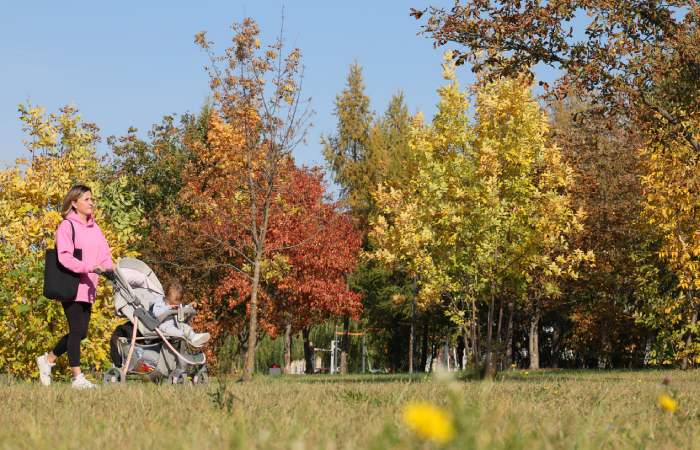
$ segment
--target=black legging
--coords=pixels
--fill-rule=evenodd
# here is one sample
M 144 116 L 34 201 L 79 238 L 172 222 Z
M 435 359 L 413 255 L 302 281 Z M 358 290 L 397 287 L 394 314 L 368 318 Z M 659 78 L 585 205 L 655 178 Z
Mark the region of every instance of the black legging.
M 88 326 L 90 320 L 92 304 L 85 302 L 69 301 L 67 302 L 62 302 L 63 309 L 69 325 L 69 333 L 61 338 L 54 348 L 53 353 L 57 357 L 67 352 L 70 366 L 75 367 L 80 367 L 80 342 L 87 337 Z

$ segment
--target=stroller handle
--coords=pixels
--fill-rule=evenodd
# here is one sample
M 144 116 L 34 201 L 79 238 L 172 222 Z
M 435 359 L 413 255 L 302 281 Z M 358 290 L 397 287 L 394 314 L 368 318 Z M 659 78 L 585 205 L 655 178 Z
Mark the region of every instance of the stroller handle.
M 103 271 L 99 270 L 101 271 L 96 271 L 97 274 L 103 276 L 109 280 L 113 282 L 116 280 L 116 276 L 114 271 L 112 270 L 107 270 Z

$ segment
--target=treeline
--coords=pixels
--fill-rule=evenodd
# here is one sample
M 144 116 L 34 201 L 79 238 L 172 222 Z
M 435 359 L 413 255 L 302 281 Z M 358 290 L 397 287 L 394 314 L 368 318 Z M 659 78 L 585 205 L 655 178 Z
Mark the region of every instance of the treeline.
M 282 39 L 263 47 L 255 21 L 248 19 L 234 26 L 233 45 L 219 53 L 203 32 L 194 39 L 209 57 L 211 100 L 199 113 L 165 117 L 142 139 L 136 130 L 107 140 L 112 152 L 103 159 L 94 154 L 99 130 L 68 108 L 49 115 L 30 105 L 20 107 L 31 157 L 0 173 L 0 266 L 0 371 L 32 376 L 32 360 L 58 330 L 60 307 L 40 296 L 43 250 L 52 243 L 60 201 L 72 182 L 88 182 L 99 199 L 98 219 L 117 257 L 131 254 L 147 260 L 164 280 L 179 277 L 201 309 L 198 326 L 212 332 L 211 361 L 223 357 L 248 379 L 256 368 L 256 351 L 263 344 L 266 362 L 274 353 L 269 342 L 283 342 L 281 365 L 289 369 L 292 358 L 303 355 L 310 369 L 314 347 L 328 347 L 331 339 L 340 338 L 340 371 L 383 368 L 392 371 L 421 371 L 451 354 L 451 365 L 474 368 L 487 377 L 509 367 L 637 367 L 653 365 L 690 366 L 700 362 L 697 317 L 700 281 L 700 109 L 698 8 L 691 5 L 674 13 L 663 3 L 629 4 L 611 14 L 606 4 L 565 4 L 559 12 L 544 7 L 523 13 L 508 1 L 512 8 L 494 9 L 480 3 L 448 10 L 411 11 L 436 44 L 454 46 L 445 55 L 437 112 L 431 119 L 410 112 L 403 94 L 397 92 L 381 115 L 373 111 L 358 64 L 351 65 L 345 89 L 335 99 L 336 129 L 325 134 L 321 143 L 329 174 L 340 190 L 332 200 L 322 168 L 298 167 L 291 153 L 306 134 L 308 111 L 302 93 L 301 51 L 285 51 Z M 109 290 L 103 287 L 86 358 L 97 369 L 106 363 L 108 334 L 117 322 L 109 308 Z M 541 62 L 557 66 L 564 74 L 555 86 L 542 86 L 545 95 L 535 98 L 530 68 Z M 560 30 L 566 20 L 581 8 L 591 11 L 590 33 L 578 44 Z M 455 73 L 467 61 L 480 76 L 474 85 L 462 89 Z

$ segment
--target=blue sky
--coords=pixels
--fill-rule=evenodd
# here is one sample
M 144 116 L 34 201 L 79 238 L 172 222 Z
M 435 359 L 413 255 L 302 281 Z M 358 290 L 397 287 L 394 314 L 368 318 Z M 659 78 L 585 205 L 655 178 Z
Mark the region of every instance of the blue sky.
M 153 0 L 109 2 L 66 0 L 61 2 L 43 0 L 30 2 L 7 2 L 0 17 L 0 167 L 27 153 L 22 144 L 23 135 L 17 113 L 17 104 L 28 101 L 54 111 L 66 103 L 78 106 L 85 120 L 94 122 L 101 128 L 103 137 L 124 135 L 129 126 L 136 126 L 143 134 L 165 114 L 198 111 L 208 95 L 207 76 L 203 69 L 207 56 L 192 43 L 194 34 L 203 30 L 222 48 L 231 36 L 230 24 L 249 15 L 259 22 L 265 42 L 271 42 L 279 31 L 281 11 L 284 3 L 287 45 L 301 47 L 305 69 L 304 94 L 312 98 L 311 107 L 315 111 L 306 143 L 295 151 L 296 160 L 303 165 L 322 164 L 320 135 L 334 132 L 333 101 L 343 88 L 349 65 L 356 60 L 363 66 L 366 86 L 374 111 L 383 112 L 391 95 L 403 89 L 411 112 L 421 110 L 431 117 L 437 101 L 436 89 L 441 83 L 441 55 L 444 49 L 433 50 L 430 39 L 418 35 L 419 23 L 409 15 L 409 8 L 452 3 L 448 0 L 421 1 L 357 0 L 353 2 L 309 0 L 283 1 L 243 1 L 207 0 L 195 2 Z M 460 78 L 466 83 L 472 80 L 469 68 L 460 68 Z M 104 143 L 99 151 L 107 151 Z

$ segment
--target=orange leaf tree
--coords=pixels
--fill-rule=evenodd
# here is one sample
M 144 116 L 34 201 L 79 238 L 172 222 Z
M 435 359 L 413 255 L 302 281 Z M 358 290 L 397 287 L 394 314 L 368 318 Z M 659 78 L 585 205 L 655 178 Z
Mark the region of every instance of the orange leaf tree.
M 203 32 L 196 35 L 195 42 L 208 54 L 210 63 L 207 68 L 214 102 L 210 115 L 210 125 L 206 144 L 195 145 L 196 163 L 189 165 L 184 175 L 185 185 L 179 194 L 181 203 L 191 205 L 187 227 L 174 225 L 170 230 L 187 240 L 187 250 L 196 246 L 199 250 L 187 256 L 194 265 L 209 271 L 223 268 L 224 273 L 235 272 L 237 276 L 222 279 L 218 291 L 229 292 L 232 286 L 239 292 L 250 292 L 246 297 L 248 320 L 244 379 L 250 379 L 254 368 L 262 271 L 268 253 L 268 232 L 279 194 L 281 169 L 291 161 L 291 152 L 303 137 L 308 113 L 301 100 L 301 79 L 300 52 L 297 48 L 286 53 L 281 36 L 272 44 L 262 49 L 257 25 L 251 18 L 233 25 L 232 45 L 217 55 Z

